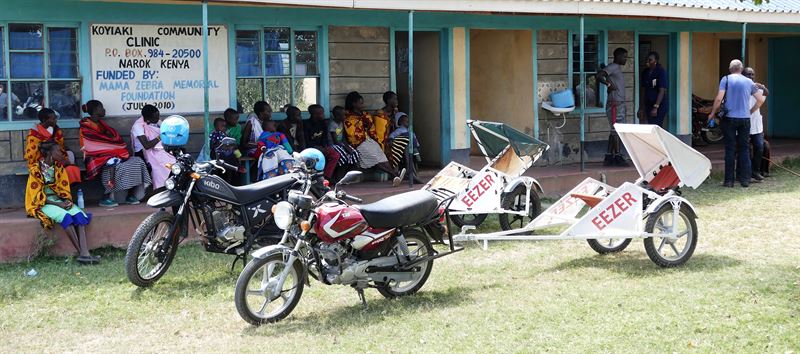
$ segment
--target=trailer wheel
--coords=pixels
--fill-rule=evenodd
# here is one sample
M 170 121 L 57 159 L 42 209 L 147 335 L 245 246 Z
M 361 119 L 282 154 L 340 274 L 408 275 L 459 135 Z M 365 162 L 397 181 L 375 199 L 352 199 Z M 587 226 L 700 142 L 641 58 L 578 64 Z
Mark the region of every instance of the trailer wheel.
M 525 211 L 526 204 L 530 204 L 529 212 L 527 216 L 512 214 L 507 214 L 503 213 L 499 214 L 499 222 L 502 230 L 507 231 L 517 228 L 522 228 L 535 218 L 541 213 L 541 202 L 540 197 L 534 188 L 530 188 L 530 193 L 526 195 L 527 189 L 526 185 L 519 185 L 509 193 L 504 194 L 501 201 L 501 207 L 506 210 Z
M 670 233 L 675 228 L 678 233 L 678 238 L 673 240 L 668 238 L 654 237 L 649 237 L 644 239 L 644 245 L 648 256 L 653 262 L 662 267 L 673 267 L 681 265 L 687 261 L 692 255 L 697 243 L 698 232 L 696 224 L 696 217 L 692 210 L 685 204 L 681 204 L 678 214 L 677 223 L 673 225 L 675 211 L 674 211 L 672 203 L 665 203 L 654 213 L 649 216 L 644 230 L 649 233 Z
M 601 254 L 617 253 L 622 251 L 627 248 L 631 241 L 631 239 L 587 239 L 587 242 L 592 249 L 598 253 Z
M 488 214 L 461 214 L 457 215 L 449 215 L 453 223 L 460 228 L 465 225 L 478 226 L 483 223 L 483 221 L 487 218 Z

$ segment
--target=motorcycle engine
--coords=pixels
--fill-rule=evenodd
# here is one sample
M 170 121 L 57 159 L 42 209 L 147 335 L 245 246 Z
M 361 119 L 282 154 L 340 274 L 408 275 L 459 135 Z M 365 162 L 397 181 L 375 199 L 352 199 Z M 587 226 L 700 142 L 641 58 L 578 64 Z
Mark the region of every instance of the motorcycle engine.
M 213 221 L 217 231 L 216 238 L 217 242 L 227 244 L 242 241 L 244 240 L 245 227 L 241 225 L 239 213 L 229 204 L 221 208 L 217 208 L 211 213 Z
M 352 251 L 348 245 L 340 243 L 331 243 L 329 244 L 320 244 L 318 251 L 323 259 L 322 261 L 326 279 L 333 284 L 347 284 L 356 280 L 352 277 L 352 272 L 347 271 L 356 261 L 355 257 L 352 255 Z M 349 275 L 343 277 L 341 273 Z M 341 269 L 345 271 L 340 272 Z

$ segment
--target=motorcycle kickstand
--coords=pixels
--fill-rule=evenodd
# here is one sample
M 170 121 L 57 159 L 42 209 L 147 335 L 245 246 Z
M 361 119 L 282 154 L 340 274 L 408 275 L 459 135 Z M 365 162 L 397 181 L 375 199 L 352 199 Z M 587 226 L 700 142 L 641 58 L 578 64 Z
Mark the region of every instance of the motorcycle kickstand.
M 363 309 L 366 310 L 368 309 L 368 305 L 366 301 L 363 288 L 355 288 L 355 289 L 357 292 L 362 303 Z
M 237 255 L 234 259 L 230 267 L 230 272 L 233 272 L 234 270 L 235 265 L 237 262 L 237 261 L 241 259 L 242 260 L 243 268 L 245 267 L 247 263 L 246 258 L 246 254 L 242 254 L 244 255 Z

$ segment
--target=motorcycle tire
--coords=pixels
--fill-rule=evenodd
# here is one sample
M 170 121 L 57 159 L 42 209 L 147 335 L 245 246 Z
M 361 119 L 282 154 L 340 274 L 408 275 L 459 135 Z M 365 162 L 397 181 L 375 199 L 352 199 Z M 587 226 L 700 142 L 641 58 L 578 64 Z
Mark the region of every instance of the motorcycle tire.
M 394 285 L 390 282 L 376 282 L 376 287 L 380 294 L 389 299 L 394 298 L 411 295 L 417 292 L 426 282 L 431 272 L 433 265 L 433 258 L 416 266 L 425 267 L 420 270 L 421 276 L 409 284 L 402 285 L 395 283 Z M 425 249 L 425 255 L 419 255 L 424 256 L 433 254 L 433 248 L 430 243 L 428 238 L 422 231 L 414 229 L 409 229 L 402 231 L 409 249 L 413 254 L 415 248 L 418 250 Z M 394 254 L 393 250 L 389 255 Z M 396 248 L 392 246 L 392 250 Z
M 707 131 L 700 131 L 701 138 L 705 143 L 710 144 L 714 144 L 719 142 L 723 140 L 723 133 L 720 127 L 711 128 Z
M 166 239 L 166 234 L 175 221 L 175 216 L 167 211 L 158 211 L 148 216 L 139 226 L 136 230 L 128 246 L 125 259 L 125 265 L 127 276 L 130 282 L 139 287 L 147 287 L 151 286 L 163 276 L 170 266 L 175 256 L 179 240 L 179 234 L 175 236 L 171 245 L 162 260 L 157 260 L 154 253 L 160 246 L 160 242 Z M 150 235 L 160 230 L 164 230 L 164 235 L 155 240 L 151 239 Z M 142 266 L 153 265 L 153 269 L 143 273 Z M 166 226 L 163 228 L 159 228 L 162 224 Z M 147 255 L 142 253 L 147 251 Z
M 292 270 L 290 273 L 294 281 L 293 287 L 280 292 L 291 291 L 291 298 L 287 300 L 281 296 L 269 300 L 265 299 L 261 306 L 261 311 L 253 311 L 248 304 L 248 295 L 252 295 L 253 290 L 248 287 L 253 277 L 257 275 L 261 269 L 268 271 L 275 272 L 275 267 L 269 269 L 269 263 L 283 264 L 285 266 L 284 254 L 279 253 L 263 258 L 255 258 L 248 263 L 240 275 L 236 283 L 234 293 L 234 300 L 237 311 L 242 318 L 247 322 L 256 326 L 268 323 L 274 323 L 283 319 L 289 315 L 299 302 L 303 292 L 304 287 L 303 272 L 303 267 L 300 260 L 295 260 L 292 265 Z M 268 316 L 259 316 L 257 312 L 263 312 L 269 303 L 279 298 L 283 298 L 285 300 L 283 304 L 274 315 Z M 263 271 L 261 274 L 261 283 L 263 283 Z M 266 277 L 268 279 L 273 276 L 270 275 Z
M 541 202 L 540 197 L 534 188 L 531 188 L 529 195 L 525 202 L 530 204 L 529 212 L 527 216 L 527 221 L 525 216 L 501 213 L 498 217 L 502 230 L 507 231 L 517 228 L 521 228 L 538 216 L 541 212 Z M 503 196 L 501 200 L 501 207 L 506 210 L 515 210 L 520 211 L 524 210 L 525 205 L 520 198 L 525 196 L 527 189 L 525 185 L 518 185 L 515 189 Z M 516 221 L 520 221 L 520 226 L 513 225 Z
M 465 225 L 470 225 L 476 227 L 480 225 L 484 222 L 488 215 L 489 214 L 462 214 L 460 215 L 450 215 L 450 218 L 455 225 L 459 228 L 463 227 Z

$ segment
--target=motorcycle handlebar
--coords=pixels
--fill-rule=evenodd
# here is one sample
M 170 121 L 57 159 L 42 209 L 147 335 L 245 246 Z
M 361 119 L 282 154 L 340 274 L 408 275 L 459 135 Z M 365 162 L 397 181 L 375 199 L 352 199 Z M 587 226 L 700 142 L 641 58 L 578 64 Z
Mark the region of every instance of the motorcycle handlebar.
M 362 204 L 363 202 L 363 200 L 357 197 L 348 195 L 347 194 L 343 194 L 343 199 L 346 199 L 358 204 Z

